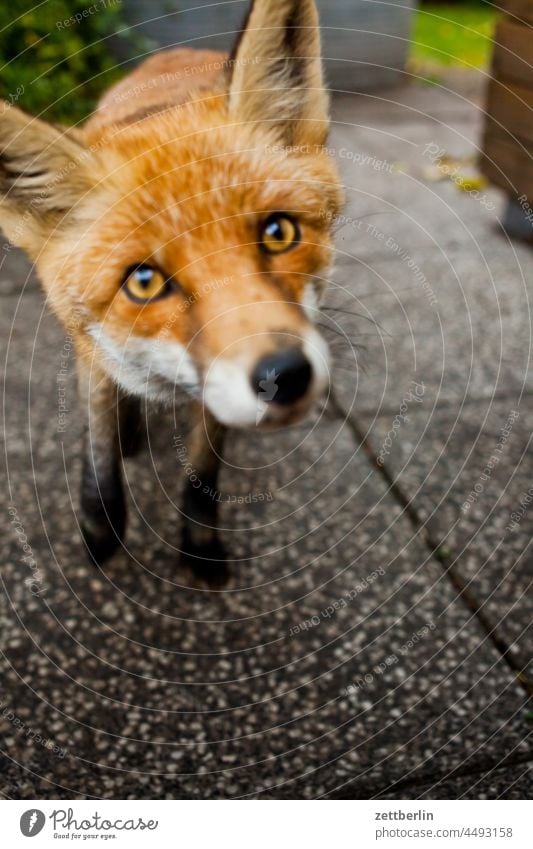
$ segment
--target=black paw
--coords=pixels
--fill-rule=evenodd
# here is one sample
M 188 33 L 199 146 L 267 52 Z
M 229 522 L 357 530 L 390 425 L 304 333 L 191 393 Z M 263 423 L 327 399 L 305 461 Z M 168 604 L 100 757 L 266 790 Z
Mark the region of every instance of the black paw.
M 181 550 L 181 564 L 192 569 L 195 575 L 213 588 L 221 588 L 227 583 L 229 576 L 226 551 L 218 536 L 214 534 L 209 538 L 200 540 L 198 530 L 194 527 L 186 526 L 183 532 Z M 200 527 L 200 531 L 206 530 Z
M 202 560 L 207 565 L 214 565 L 225 563 L 227 559 L 226 551 L 218 536 L 213 532 L 211 535 L 205 528 L 185 526 L 182 537 L 182 544 L 181 549 L 183 558 L 191 562 L 201 565 Z
M 100 521 L 86 517 L 81 520 L 80 524 L 82 537 L 91 561 L 98 566 L 102 565 L 109 560 L 120 546 L 124 537 L 125 527 L 125 515 L 119 520 L 115 520 L 112 525 L 107 518 Z

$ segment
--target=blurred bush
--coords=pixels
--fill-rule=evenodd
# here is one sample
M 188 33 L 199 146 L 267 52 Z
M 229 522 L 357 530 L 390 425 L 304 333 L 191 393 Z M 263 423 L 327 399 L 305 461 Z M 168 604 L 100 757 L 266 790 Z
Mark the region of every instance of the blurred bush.
M 120 2 L 113 0 L 78 0 L 48 0 L 37 5 L 29 0 L 20 0 L 14 3 L 5 0 L 0 5 L 0 97 L 18 105 L 34 114 L 42 114 L 47 119 L 74 123 L 86 117 L 92 110 L 102 90 L 122 75 L 110 52 L 110 36 L 128 36 L 120 14 Z

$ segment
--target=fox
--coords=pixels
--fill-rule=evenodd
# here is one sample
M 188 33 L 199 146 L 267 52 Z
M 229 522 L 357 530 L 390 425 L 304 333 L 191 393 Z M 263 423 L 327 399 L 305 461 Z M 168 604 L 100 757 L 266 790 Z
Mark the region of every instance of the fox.
M 74 340 L 80 415 L 85 429 L 78 517 L 81 535 L 91 561 L 101 567 L 124 542 L 127 529 L 122 460 L 134 452 L 142 403 L 189 404 L 191 425 L 186 454 L 196 480 L 186 480 L 182 501 L 182 556 L 195 564 L 221 564 L 227 559 L 217 526 L 217 484 L 226 433 L 232 428 L 285 428 L 307 416 L 330 387 L 331 353 L 317 319 L 334 250 L 332 225 L 345 201 L 340 176 L 327 144 L 330 125 L 330 100 L 324 74 L 318 13 L 314 0 L 253 0 L 232 52 L 175 47 L 155 53 L 106 91 L 91 115 L 80 126 L 65 128 L 31 116 L 7 102 L 0 117 L 0 226 L 8 241 L 25 251 L 36 268 L 48 304 Z

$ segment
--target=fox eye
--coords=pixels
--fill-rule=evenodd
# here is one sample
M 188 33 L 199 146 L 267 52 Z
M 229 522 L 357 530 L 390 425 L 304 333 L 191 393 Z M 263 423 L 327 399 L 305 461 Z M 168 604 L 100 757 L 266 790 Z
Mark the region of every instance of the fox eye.
M 160 298 L 168 293 L 171 284 L 159 270 L 145 264 L 141 264 L 131 269 L 127 274 L 124 284 L 124 288 L 127 295 L 134 301 L 139 303 L 143 303 Z
M 282 213 L 275 213 L 268 218 L 263 224 L 261 234 L 261 245 L 264 251 L 270 254 L 280 254 L 289 250 L 297 244 L 300 240 L 300 230 L 298 224 L 294 219 L 287 215 Z

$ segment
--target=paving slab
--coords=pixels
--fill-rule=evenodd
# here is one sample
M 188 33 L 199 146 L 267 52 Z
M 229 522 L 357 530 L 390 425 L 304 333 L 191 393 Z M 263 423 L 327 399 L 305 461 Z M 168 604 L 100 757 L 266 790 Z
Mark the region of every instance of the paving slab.
M 356 147 L 361 136 L 363 151 L 376 150 L 377 162 L 350 162 L 353 218 L 339 232 L 337 272 L 325 303 L 340 310 L 328 312 L 337 364 L 336 381 L 338 399 L 398 484 L 404 498 L 412 504 L 430 537 L 457 558 L 458 574 L 473 593 L 472 601 L 488 618 L 517 667 L 531 676 L 530 529 L 528 515 L 530 479 L 531 309 L 533 262 L 530 247 L 510 242 L 498 226 L 502 201 L 492 189 L 476 193 L 459 192 L 454 184 L 417 180 L 427 145 L 434 143 L 456 157 L 469 157 L 477 151 L 481 131 L 483 78 L 473 79 L 465 90 L 460 76 L 446 93 L 435 92 L 434 103 L 413 86 L 391 97 L 390 112 L 368 97 L 357 120 L 364 128 L 350 127 L 348 99 L 337 104 L 339 142 Z M 378 215 L 355 222 L 355 208 L 371 209 L 364 197 L 373 183 Z M 384 157 L 406 161 L 406 176 L 377 166 Z M 499 437 L 514 409 L 521 413 L 499 453 Z M 482 487 L 483 491 L 468 508 L 462 508 L 472 490 Z M 513 531 L 506 530 L 513 513 L 520 518 Z M 495 452 L 498 461 L 494 469 L 485 469 Z M 387 217 L 383 213 L 388 204 L 399 211 Z
M 524 692 L 487 635 L 457 594 L 352 435 L 342 422 L 322 417 L 281 434 L 234 435 L 221 483 L 223 523 L 231 560 L 227 583 L 209 586 L 177 561 L 181 522 L 175 506 L 184 475 L 172 441 L 186 430 L 182 415 L 156 413 L 149 418 L 150 452 L 126 464 L 131 522 L 126 548 L 100 571 L 86 564 L 76 528 L 80 427 L 69 373 L 67 391 L 70 409 L 65 433 L 57 431 L 57 359 L 64 346 L 64 333 L 50 316 L 42 317 L 42 298 L 28 295 L 15 313 L 16 297 L 3 298 L 1 344 L 8 345 L 5 442 L 9 485 L 2 495 L 7 527 L 1 541 L 3 679 L 1 722 L 4 752 L 2 793 L 23 798 L 119 797 L 124 798 L 312 798 L 338 792 L 350 781 L 362 793 L 370 780 L 382 790 L 399 780 L 435 781 L 457 768 L 489 769 L 505 756 L 527 757 L 530 731 Z M 40 574 L 32 592 L 25 581 L 34 570 L 26 561 L 9 509 L 14 510 Z M 247 504 L 247 496 L 263 494 L 272 498 Z
M 348 188 L 348 206 L 338 224 L 335 274 L 326 297 L 338 366 L 337 389 L 345 408 L 368 412 L 398 411 L 410 380 L 424 382 L 430 403 L 443 404 L 530 391 L 529 376 L 533 266 L 530 248 L 509 241 L 499 225 L 504 196 L 485 186 L 478 191 L 460 192 L 453 181 L 436 182 L 423 178 L 424 169 L 431 165 L 431 157 L 425 154 L 428 145 L 435 145 L 453 156 L 465 159 L 477 155 L 481 137 L 484 79 L 482 75 L 468 83 L 461 75 L 448 92 L 411 85 L 385 95 L 385 102 L 369 94 L 359 98 L 341 98 L 335 103 L 332 142 Z M 393 166 L 404 163 L 404 174 Z
M 516 398 L 507 400 L 487 400 L 465 405 L 459 409 L 420 409 L 409 413 L 409 421 L 388 440 L 391 418 L 379 417 L 369 427 L 367 433 L 377 455 L 381 454 L 391 474 L 424 523 L 426 530 L 461 576 L 483 612 L 503 639 L 518 668 L 532 681 L 533 605 L 531 590 L 533 583 L 533 559 L 531 548 L 533 525 L 533 494 L 531 472 L 533 460 L 532 441 L 533 420 L 527 400 L 521 404 Z
M 470 70 L 466 72 L 450 68 L 445 70 L 439 75 L 439 79 L 429 80 L 423 74 L 405 70 L 403 84 L 375 92 L 371 91 L 359 93 L 337 91 L 334 101 L 334 115 L 345 109 L 352 108 L 357 112 L 365 114 L 369 121 L 378 122 L 388 119 L 399 125 L 421 119 L 426 120 L 433 118 L 450 122 L 464 118 L 465 114 L 484 115 L 486 87 L 490 81 L 490 73 L 482 70 Z
M 7 242 L 0 241 L 0 295 L 19 295 L 23 293 L 40 291 L 40 284 L 32 264 L 23 252 Z
M 517 399 L 531 393 L 530 365 L 531 323 L 530 299 L 533 294 L 533 258 L 529 249 L 520 245 L 509 247 L 503 242 L 470 254 L 462 249 L 413 253 L 413 268 L 408 267 L 410 261 L 377 259 L 364 263 L 354 263 L 351 269 L 338 269 L 326 299 L 328 336 L 332 341 L 336 366 L 335 382 L 338 395 L 345 408 L 367 413 L 396 415 L 413 382 L 424 386 L 424 405 L 430 408 L 464 403 L 498 396 Z
M 371 226 L 384 230 L 410 252 L 418 248 L 466 246 L 472 251 L 489 227 L 501 230 L 500 219 L 503 205 L 499 191 L 486 186 L 461 190 L 457 179 L 436 179 L 435 164 L 440 156 L 445 155 L 463 163 L 462 168 L 475 174 L 475 160 L 480 154 L 482 115 L 466 108 L 451 118 L 444 113 L 439 120 L 423 110 L 411 113 L 410 119 L 400 122 L 391 115 L 387 101 L 374 113 L 369 109 L 370 103 L 341 99 L 334 107 L 332 131 L 329 146 L 338 163 L 346 187 L 347 205 L 340 219 L 339 260 L 343 259 L 343 251 L 353 251 L 360 258 L 387 253 Z M 346 236 L 350 229 L 356 229 L 351 245 Z

